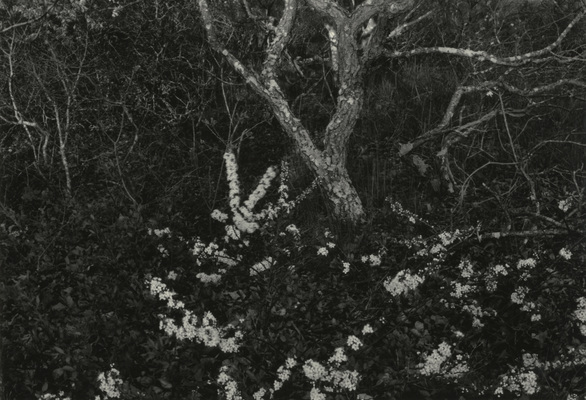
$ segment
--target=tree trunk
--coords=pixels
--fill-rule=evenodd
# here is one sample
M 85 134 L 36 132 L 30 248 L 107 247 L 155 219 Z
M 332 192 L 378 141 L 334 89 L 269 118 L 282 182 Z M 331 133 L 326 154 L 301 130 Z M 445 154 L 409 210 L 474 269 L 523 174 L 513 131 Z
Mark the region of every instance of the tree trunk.
M 276 27 L 268 20 L 266 26 L 273 33 L 265 51 L 266 57 L 260 73 L 246 67 L 219 42 L 215 30 L 214 23 L 207 0 L 198 0 L 199 9 L 201 13 L 208 39 L 212 47 L 224 57 L 254 91 L 265 99 L 288 136 L 293 140 L 305 163 L 320 179 L 320 184 L 332 205 L 333 215 L 336 219 L 354 224 L 364 218 L 364 208 L 346 168 L 347 144 L 356 124 L 363 103 L 364 89 L 362 75 L 363 65 L 358 53 L 359 48 L 356 38 L 359 31 L 367 21 L 379 12 L 397 12 L 411 4 L 411 0 L 396 0 L 389 6 L 388 0 L 370 0 L 361 4 L 350 14 L 336 3 L 330 0 L 308 0 L 308 4 L 318 13 L 325 17 L 333 25 L 326 24 L 330 45 L 330 65 L 334 73 L 339 88 L 336 100 L 336 110 L 325 131 L 324 150 L 319 150 L 314 144 L 308 131 L 294 115 L 277 81 L 277 68 L 289 39 L 296 15 L 298 0 L 284 0 L 283 13 Z M 259 16 L 248 15 L 252 18 L 263 19 Z

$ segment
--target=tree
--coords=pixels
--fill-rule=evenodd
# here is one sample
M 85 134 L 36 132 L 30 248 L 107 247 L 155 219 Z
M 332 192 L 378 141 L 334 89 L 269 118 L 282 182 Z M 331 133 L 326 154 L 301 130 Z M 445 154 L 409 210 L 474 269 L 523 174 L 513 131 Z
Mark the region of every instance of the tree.
M 355 223 L 364 217 L 365 212 L 359 196 L 350 179 L 346 165 L 349 141 L 360 115 L 364 100 L 364 72 L 376 62 L 390 63 L 394 60 L 420 56 L 437 57 L 444 55 L 463 59 L 457 81 L 473 80 L 473 84 L 457 83 L 440 121 L 434 121 L 435 126 L 399 147 L 403 157 L 420 145 L 443 135 L 440 155 L 444 177 L 453 192 L 456 181 L 451 171 L 448 150 L 455 144 L 499 115 L 506 118 L 508 105 L 503 102 L 500 110 L 480 111 L 484 114 L 472 120 L 459 119 L 459 128 L 452 118 L 458 109 L 463 116 L 464 108 L 461 101 L 464 95 L 500 90 L 504 93 L 529 97 L 569 87 L 585 89 L 586 85 L 579 77 L 578 67 L 561 79 L 544 83 L 538 79 L 526 78 L 534 74 L 552 79 L 541 72 L 546 64 L 549 72 L 561 70 L 560 64 L 583 65 L 578 52 L 568 57 L 561 45 L 571 31 L 582 21 L 586 11 L 584 2 L 569 3 L 555 12 L 568 16 L 553 22 L 555 29 L 559 30 L 561 22 L 567 24 L 561 31 L 542 31 L 551 42 L 535 49 L 541 42 L 536 38 L 521 35 L 524 39 L 511 43 L 510 38 L 521 33 L 517 27 L 504 25 L 512 15 L 519 20 L 543 13 L 550 16 L 554 6 L 540 3 L 519 4 L 503 1 L 478 6 L 465 1 L 452 3 L 419 3 L 413 0 L 348 2 L 328 0 L 306 0 L 306 5 L 320 18 L 300 18 L 301 2 L 294 0 L 271 2 L 270 8 L 244 0 L 241 5 L 217 2 L 212 9 L 207 0 L 197 0 L 209 42 L 245 80 L 249 87 L 266 101 L 285 132 L 292 140 L 307 166 L 314 172 L 332 205 L 333 214 L 339 219 Z M 295 114 L 284 90 L 283 70 L 292 69 L 303 75 L 303 66 L 315 60 L 322 62 L 334 75 L 333 83 L 337 90 L 333 96 L 335 104 L 324 133 L 322 145 Z M 262 65 L 244 62 L 219 28 L 219 20 L 239 21 L 243 19 L 250 21 L 267 36 Z M 295 26 L 322 24 L 318 28 L 326 31 L 330 57 L 322 57 L 319 53 L 293 59 L 287 51 Z M 453 34 L 459 30 L 474 35 L 473 29 L 484 23 L 485 35 L 468 37 Z M 501 66 L 517 73 L 509 82 L 504 77 L 481 79 L 496 74 L 502 74 Z M 233 30 L 231 34 L 243 42 L 244 32 Z M 430 45 L 439 40 L 451 42 L 454 46 Z M 518 158 L 514 162 L 522 171 L 522 161 Z M 479 69 L 486 69 L 487 73 L 479 75 Z M 522 14 L 529 6 L 531 13 Z M 467 46 L 477 46 L 478 50 L 472 50 Z M 507 41 L 499 41 L 505 34 Z

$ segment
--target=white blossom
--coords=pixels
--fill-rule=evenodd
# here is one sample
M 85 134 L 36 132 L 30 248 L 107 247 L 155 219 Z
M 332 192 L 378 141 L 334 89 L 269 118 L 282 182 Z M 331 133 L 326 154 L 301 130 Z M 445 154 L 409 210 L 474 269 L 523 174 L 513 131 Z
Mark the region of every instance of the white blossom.
M 569 260 L 572 256 L 572 252 L 566 248 L 563 248 L 559 250 L 559 255 L 566 260 Z

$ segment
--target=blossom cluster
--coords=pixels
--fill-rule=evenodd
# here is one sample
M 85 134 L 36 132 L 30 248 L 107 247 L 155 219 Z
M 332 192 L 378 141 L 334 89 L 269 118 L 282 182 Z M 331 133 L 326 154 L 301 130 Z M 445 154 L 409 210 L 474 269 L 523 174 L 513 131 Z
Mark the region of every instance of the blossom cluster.
M 38 400 L 72 400 L 68 396 L 66 397 L 63 391 L 59 391 L 58 395 L 47 393 L 44 394 L 39 397 Z
M 535 258 L 530 257 L 526 259 L 522 259 L 517 262 L 517 269 L 521 272 L 520 279 L 525 281 L 528 280 L 531 276 L 531 272 L 533 268 L 535 268 L 537 262 Z
M 503 394 L 503 390 L 505 389 L 519 396 L 524 394 L 529 395 L 536 394 L 539 390 L 537 379 L 537 374 L 524 366 L 520 368 L 514 367 L 506 374 L 502 375 L 498 386 L 494 393 L 499 397 Z
M 472 327 L 476 328 L 480 328 L 484 326 L 484 324 L 481 319 L 485 317 L 492 316 L 496 316 L 496 311 L 489 309 L 485 309 L 481 307 L 475 299 L 468 304 L 464 304 L 462 307 L 462 310 L 467 312 L 471 315 L 473 320 L 472 323 Z
M 498 264 L 489 269 L 484 277 L 486 290 L 493 293 L 496 289 L 498 284 L 498 276 L 507 276 L 509 272 L 510 266 L 506 264 L 504 265 Z
M 430 224 L 425 220 L 420 217 L 416 214 L 413 213 L 408 210 L 404 209 L 402 205 L 399 202 L 393 201 L 390 197 L 385 200 L 389 203 L 390 210 L 395 214 L 407 220 L 412 224 L 418 223 L 422 223 L 428 225 Z
M 227 224 L 229 218 L 227 214 L 217 210 L 212 211 L 212 218 L 222 223 L 226 223 L 227 238 L 234 240 L 241 240 L 241 233 L 255 233 L 260 227 L 259 221 L 275 219 L 282 212 L 288 213 L 313 190 L 317 185 L 317 180 L 293 201 L 288 201 L 288 186 L 284 183 L 287 178 L 288 169 L 286 163 L 281 166 L 281 184 L 278 189 L 279 197 L 277 204 L 267 203 L 258 213 L 253 211 L 259 201 L 265 197 L 268 188 L 276 176 L 276 171 L 274 167 L 269 167 L 264 174 L 257 186 L 249 196 L 247 200 L 242 203 L 240 195 L 240 186 L 235 155 L 230 149 L 224 154 L 224 158 L 226 165 L 226 174 L 229 186 L 229 203 L 232 214 L 232 225 Z
M 381 259 L 380 255 L 372 254 L 368 255 L 365 255 L 361 257 L 361 261 L 370 265 L 371 266 L 380 266 L 381 264 Z
M 559 250 L 559 254 L 562 258 L 566 260 L 570 260 L 572 256 L 572 252 L 568 249 L 567 248 L 563 248 Z
M 120 374 L 118 370 L 111 364 L 111 369 L 105 373 L 100 373 L 97 378 L 99 385 L 100 390 L 106 394 L 106 398 L 120 398 L 121 394 L 119 389 L 122 384 L 122 380 L 119 378 Z M 100 396 L 96 396 L 96 400 L 100 400 Z
M 449 363 L 448 361 L 452 355 L 452 349 L 450 345 L 443 341 L 440 345 L 429 354 L 425 356 L 425 362 L 418 364 L 419 373 L 426 376 L 441 374 L 447 378 L 452 379 L 458 379 L 470 370 L 462 355 L 457 354 L 455 362 Z
M 190 310 L 186 310 L 184 302 L 175 300 L 176 293 L 168 289 L 166 285 L 160 279 L 155 277 L 149 281 L 151 294 L 161 300 L 166 300 L 169 308 L 182 311 L 184 315 L 181 321 L 181 325 L 177 325 L 173 319 L 160 316 L 160 328 L 170 336 L 175 336 L 180 340 L 194 340 L 209 347 L 218 347 L 222 352 L 231 353 L 238 351 L 243 334 L 239 331 L 236 331 L 233 337 L 226 337 L 229 331 L 235 328 L 231 325 L 224 327 L 218 326 L 216 319 L 210 312 L 206 312 L 201 321 Z
M 572 199 L 571 197 L 566 199 L 558 201 L 558 208 L 565 213 L 569 210 L 572 204 Z
M 418 286 L 424 282 L 424 277 L 420 276 L 416 274 L 412 274 L 406 270 L 401 270 L 393 279 L 387 278 L 383 283 L 386 290 L 396 297 L 416 289 Z
M 342 369 L 342 364 L 349 360 L 344 347 L 337 347 L 330 358 L 328 360 L 326 365 L 312 359 L 306 360 L 301 367 L 304 376 L 311 382 L 312 386 L 309 394 L 310 400 L 326 399 L 326 393 L 333 393 L 340 390 L 355 391 L 360 377 L 359 372 Z M 285 382 L 291 378 L 291 369 L 298 365 L 296 358 L 288 358 L 285 363 L 277 369 L 277 378 L 269 390 L 262 388 L 256 391 L 253 395 L 253 400 L 261 400 L 268 394 L 271 399 L 276 391 L 280 390 Z M 347 346 L 353 350 L 357 350 L 364 345 L 359 338 L 351 334 L 347 339 Z M 362 330 L 362 334 L 365 335 L 373 332 L 372 326 L 366 324 Z
M 332 393 L 340 390 L 355 391 L 360 378 L 359 372 L 341 369 L 342 364 L 349 360 L 343 347 L 337 347 L 332 355 L 328 360 L 326 365 L 310 359 L 305 361 L 302 368 L 304 375 L 312 384 L 312 388 L 310 392 L 310 399 L 315 400 L 326 399 L 326 393 Z M 353 350 L 359 350 L 363 345 L 362 341 L 354 335 L 350 335 L 347 339 L 347 347 Z M 372 326 L 366 324 L 362 330 L 362 334 L 365 335 L 373 332 Z
M 161 229 L 154 229 L 148 228 L 147 233 L 150 235 L 154 235 L 160 238 L 164 237 L 162 236 L 166 236 L 170 237 L 172 236 L 171 232 L 169 228 Z
M 220 369 L 220 372 L 217 379 L 217 383 L 222 387 L 222 390 L 217 393 L 221 396 L 223 391 L 226 400 L 242 400 L 240 392 L 238 389 L 236 381 L 228 374 L 228 367 L 223 365 Z
M 578 326 L 582 335 L 586 336 L 586 297 L 581 297 L 577 299 L 578 306 L 574 314 L 575 317 L 579 322 Z
M 415 249 L 414 258 L 428 258 L 429 260 L 427 264 L 428 267 L 436 269 L 444 262 L 448 254 L 448 247 L 458 241 L 460 241 L 469 236 L 474 230 L 474 228 L 470 228 L 462 231 L 458 229 L 452 232 L 445 231 L 429 238 L 424 238 L 420 235 L 413 238 L 394 239 L 395 242 L 410 249 Z

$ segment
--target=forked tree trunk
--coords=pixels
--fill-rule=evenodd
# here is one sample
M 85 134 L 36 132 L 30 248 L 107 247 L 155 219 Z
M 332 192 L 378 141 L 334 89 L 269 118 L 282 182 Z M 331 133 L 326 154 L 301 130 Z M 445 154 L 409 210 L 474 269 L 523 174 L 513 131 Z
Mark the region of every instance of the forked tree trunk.
M 411 5 L 412 0 L 370 0 L 359 5 L 351 14 L 332 0 L 307 0 L 308 4 L 318 13 L 325 17 L 329 23 L 322 28 L 327 29 L 330 43 L 330 63 L 335 75 L 338 86 L 335 112 L 326 129 L 323 151 L 318 149 L 312 141 L 309 132 L 294 115 L 277 81 L 277 68 L 281 59 L 281 55 L 289 40 L 291 30 L 295 22 L 298 0 L 284 0 L 283 13 L 277 26 L 267 21 L 266 27 L 273 33 L 265 51 L 266 57 L 261 71 L 251 70 L 234 57 L 217 38 L 214 23 L 207 0 L 198 0 L 199 9 L 201 13 L 208 39 L 213 48 L 224 56 L 231 65 L 254 91 L 266 100 L 286 133 L 293 140 L 305 163 L 320 179 L 320 184 L 332 205 L 334 217 L 345 222 L 356 223 L 364 217 L 364 208 L 356 190 L 351 181 L 346 167 L 347 143 L 354 128 L 363 103 L 364 91 L 362 75 L 362 62 L 358 54 L 359 47 L 357 41 L 358 32 L 370 18 L 381 12 L 389 13 L 398 12 Z M 252 13 L 248 6 L 247 12 Z

